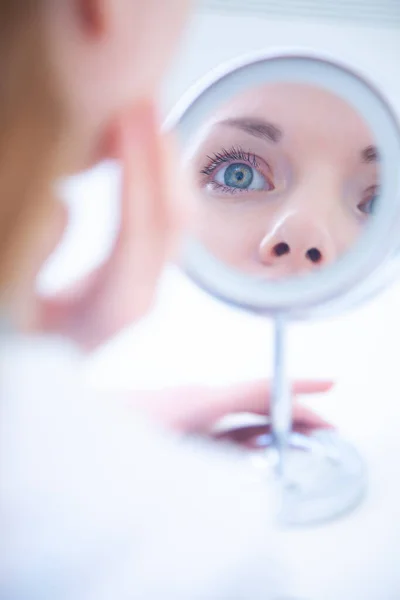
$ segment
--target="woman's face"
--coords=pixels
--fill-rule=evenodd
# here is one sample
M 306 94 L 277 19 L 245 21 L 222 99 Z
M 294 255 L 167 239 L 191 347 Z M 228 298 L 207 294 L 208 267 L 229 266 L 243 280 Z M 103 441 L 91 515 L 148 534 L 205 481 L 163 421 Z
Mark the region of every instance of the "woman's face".
M 226 263 L 248 273 L 273 279 L 305 273 L 330 263 L 350 248 L 371 216 L 378 194 L 378 153 L 370 132 L 361 117 L 343 100 L 329 92 L 310 85 L 277 83 L 254 89 L 232 100 L 202 129 L 198 143 L 188 159 L 197 186 L 197 217 L 194 233 L 214 255 Z

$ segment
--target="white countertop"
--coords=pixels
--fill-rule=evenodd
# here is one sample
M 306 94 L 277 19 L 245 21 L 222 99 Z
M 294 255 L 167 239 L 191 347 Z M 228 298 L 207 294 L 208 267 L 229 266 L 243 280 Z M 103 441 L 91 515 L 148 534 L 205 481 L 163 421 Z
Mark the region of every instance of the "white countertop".
M 335 423 L 341 432 L 354 442 L 368 464 L 370 483 L 366 500 L 353 514 L 327 525 L 311 529 L 298 529 L 284 534 L 285 552 L 292 563 L 294 598 L 333 600 L 337 599 L 396 600 L 400 599 L 400 575 L 397 558 L 400 554 L 400 484 L 398 478 L 400 455 L 400 316 L 400 286 L 397 285 L 372 303 L 353 312 L 325 322 L 313 322 L 293 326 L 290 338 L 290 360 L 293 377 L 334 378 L 338 386 L 327 396 L 307 401 Z M 126 332 L 96 356 L 90 367 L 90 377 L 99 387 L 145 389 L 192 382 L 222 383 L 269 375 L 271 363 L 270 326 L 268 322 L 228 308 L 201 293 L 176 271 L 166 274 L 155 309 L 146 321 Z

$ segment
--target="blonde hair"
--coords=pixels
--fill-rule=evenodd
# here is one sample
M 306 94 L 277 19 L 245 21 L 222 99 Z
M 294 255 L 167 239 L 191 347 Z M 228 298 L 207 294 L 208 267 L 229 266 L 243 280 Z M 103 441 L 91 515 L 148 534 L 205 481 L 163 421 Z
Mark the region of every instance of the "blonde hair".
M 0 0 L 0 289 L 3 294 L 17 272 L 28 245 L 42 216 L 46 213 L 52 200 L 51 185 L 60 166 L 59 160 L 60 140 L 63 127 L 63 113 L 62 104 L 58 95 L 46 45 L 44 21 L 44 5 L 47 0 Z

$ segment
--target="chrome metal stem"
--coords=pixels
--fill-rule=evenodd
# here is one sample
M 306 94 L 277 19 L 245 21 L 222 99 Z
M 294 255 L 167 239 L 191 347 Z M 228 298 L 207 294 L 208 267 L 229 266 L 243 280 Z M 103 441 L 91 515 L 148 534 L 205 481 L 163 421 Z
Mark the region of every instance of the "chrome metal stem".
M 277 314 L 274 320 L 274 342 L 273 373 L 271 407 L 271 425 L 273 446 L 276 450 L 277 456 L 276 471 L 279 478 L 283 479 L 285 476 L 285 468 L 290 436 L 292 427 L 292 400 L 290 382 L 288 374 L 287 361 L 286 340 L 287 324 L 285 315 Z

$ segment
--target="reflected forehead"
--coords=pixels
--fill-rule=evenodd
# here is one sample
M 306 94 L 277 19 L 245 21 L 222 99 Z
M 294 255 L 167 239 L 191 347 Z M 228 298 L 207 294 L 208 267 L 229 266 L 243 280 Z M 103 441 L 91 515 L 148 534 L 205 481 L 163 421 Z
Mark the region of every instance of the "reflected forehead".
M 379 160 L 379 151 L 373 143 L 373 137 L 367 123 L 355 108 L 344 99 L 330 91 L 309 84 L 278 83 L 262 85 L 238 94 L 222 105 L 205 128 L 208 133 L 203 130 L 205 139 L 231 131 L 240 131 L 257 138 L 276 144 L 284 140 L 285 144 L 293 142 L 297 146 L 323 138 L 325 144 L 339 144 L 350 153 L 356 152 L 360 162 L 366 164 L 376 164 Z
M 308 126 L 314 123 L 331 125 L 335 127 L 340 124 L 347 128 L 351 127 L 355 129 L 367 125 L 355 107 L 340 96 L 328 90 L 307 84 L 279 83 L 264 85 L 247 90 L 232 97 L 219 108 L 215 120 L 221 122 L 228 121 L 232 122 L 239 117 L 243 121 L 245 116 L 254 120 L 264 120 L 274 125 L 276 129 L 284 131 L 286 126 L 297 127 L 307 124 Z

